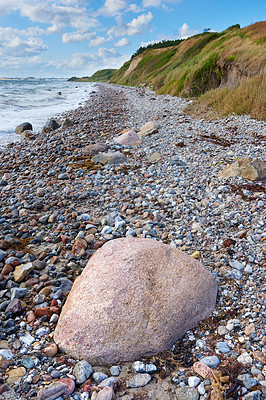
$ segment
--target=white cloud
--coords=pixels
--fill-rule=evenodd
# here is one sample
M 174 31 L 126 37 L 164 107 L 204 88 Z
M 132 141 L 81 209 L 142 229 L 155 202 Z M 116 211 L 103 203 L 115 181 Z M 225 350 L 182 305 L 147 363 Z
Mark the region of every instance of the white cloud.
M 95 36 L 95 38 L 92 38 L 90 41 L 90 42 L 88 46 L 91 47 L 96 47 L 101 46 L 105 43 L 109 41 L 110 40 L 103 37 Z
M 143 0 L 142 3 L 142 4 L 144 8 L 153 7 L 159 7 L 161 6 L 166 7 L 166 5 L 167 3 L 174 4 L 181 2 L 183 0 Z
M 15 58 L 10 56 L 11 57 L 5 58 L 1 57 L 0 62 L 0 68 L 7 68 L 10 70 L 16 70 L 21 71 L 21 67 L 23 64 L 23 69 L 25 69 L 35 67 L 41 64 L 42 62 L 41 58 L 39 56 Z
M 143 0 L 142 5 L 143 3 L 143 7 L 147 8 L 148 7 L 159 7 L 161 5 L 162 1 L 160 0 Z
M 109 16 L 113 16 L 118 14 L 127 7 L 127 2 L 124 0 L 106 0 L 104 6 L 98 10 L 98 14 L 101 15 Z
M 30 21 L 49 25 L 47 32 L 48 34 L 58 33 L 66 26 L 72 27 L 77 29 L 97 27 L 98 23 L 97 19 L 88 16 L 87 8 L 85 7 L 87 2 L 80 0 L 41 0 L 43 1 L 35 0 L 0 0 L 0 14 L 7 14 L 11 12 L 20 12 L 21 17 L 27 17 Z
M 149 23 L 152 21 L 153 17 L 152 13 L 148 12 L 147 14 L 142 14 L 135 18 L 130 22 L 128 23 L 124 23 L 124 22 L 120 16 L 116 18 L 117 26 L 111 28 L 108 33 L 110 35 L 114 34 L 114 35 L 118 37 L 121 36 L 132 36 L 138 34 L 144 33 L 146 30 L 150 29 Z
M 1 53 L 4 58 L 8 56 L 13 58 L 20 57 L 26 57 L 30 54 L 38 54 L 43 51 L 48 49 L 48 46 L 43 42 L 41 38 L 32 36 L 29 36 L 29 31 L 23 29 L 22 31 L 8 27 L 4 28 L 0 26 L 0 33 Z
M 123 47 L 129 45 L 130 43 L 129 39 L 125 38 L 120 39 L 117 43 L 115 43 L 116 48 L 117 47 Z
M 149 23 L 152 21 L 153 17 L 153 16 L 151 12 L 148 12 L 148 14 L 144 14 L 140 15 L 136 18 L 133 19 L 128 25 L 128 34 L 129 36 L 142 33 L 148 29 L 149 27 Z
M 185 39 L 198 33 L 198 31 L 194 29 L 190 29 L 187 23 L 184 23 L 181 28 L 178 29 L 178 38 L 183 39 Z
M 62 42 L 64 43 L 77 42 L 88 41 L 92 39 L 92 38 L 95 34 L 91 32 L 77 31 L 74 32 L 66 33 L 62 35 Z

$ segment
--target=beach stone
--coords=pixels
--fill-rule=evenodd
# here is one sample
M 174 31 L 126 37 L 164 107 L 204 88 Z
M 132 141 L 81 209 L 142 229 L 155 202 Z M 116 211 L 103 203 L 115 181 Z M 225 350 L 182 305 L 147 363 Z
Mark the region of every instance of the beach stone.
M 195 362 L 193 365 L 193 370 L 199 375 L 206 379 L 210 378 L 210 377 L 212 373 L 211 368 L 209 366 L 202 362 Z
M 23 313 L 24 309 L 23 303 L 19 299 L 15 298 L 9 302 L 9 303 L 5 311 L 6 313 L 11 312 L 15 315 L 19 315 Z
M 27 277 L 34 268 L 32 262 L 29 262 L 29 263 L 18 265 L 15 269 L 13 275 L 14 273 L 14 281 L 19 283 L 23 281 L 25 277 Z
M 18 367 L 20 368 L 15 368 L 10 370 L 7 372 L 6 373 L 8 377 L 7 380 L 7 384 L 9 385 L 13 383 L 18 382 L 22 377 L 26 375 L 26 369 L 23 367 Z
M 237 361 L 244 364 L 244 365 L 251 364 L 252 364 L 252 357 L 248 354 L 250 353 L 245 352 L 243 353 L 239 356 L 237 357 Z
M 26 130 L 30 130 L 32 131 L 33 129 L 32 124 L 28 122 L 25 122 L 19 125 L 15 128 L 15 133 L 17 134 L 21 134 Z
M 60 395 L 64 394 L 67 388 L 66 384 L 59 381 L 53 383 L 48 386 L 44 387 L 38 391 L 37 396 L 38 400 L 53 400 L 60 396 Z
M 14 356 L 12 352 L 8 349 L 4 348 L 5 349 L 0 349 L 0 356 L 4 358 L 5 360 L 9 360 L 13 358 Z
M 243 381 L 244 386 L 248 389 L 252 389 L 251 388 L 258 385 L 259 383 L 258 379 L 250 377 L 249 378 L 245 378 Z
M 7 255 L 8 254 L 4 251 L 0 249 L 0 262 L 4 260 L 4 259 Z
M 98 384 L 105 380 L 106 379 L 108 379 L 108 376 L 102 372 L 94 372 L 92 376 L 96 383 Z
M 66 388 L 64 392 L 64 397 L 70 396 L 74 391 L 75 389 L 75 381 L 73 379 L 69 378 L 62 378 L 58 381 L 61 383 L 65 384 L 66 386 Z
M 110 369 L 110 374 L 113 376 L 119 376 L 121 372 L 122 368 L 122 366 L 112 366 Z
M 92 161 L 96 163 L 99 163 L 103 165 L 108 164 L 119 164 L 124 163 L 127 161 L 127 157 L 122 153 L 118 151 L 114 152 L 102 153 L 100 153 L 92 158 Z
M 105 379 L 98 384 L 99 389 L 100 388 L 109 387 L 113 387 L 116 383 L 117 382 L 115 378 L 114 377 L 110 377 L 106 379 Z
M 195 376 L 190 376 L 188 379 L 188 384 L 190 387 L 194 387 L 198 386 L 198 385 L 200 382 L 201 381 L 200 378 L 199 378 Z
M 6 384 L 2 384 L 4 385 L 0 385 L 0 394 L 10 391 L 10 387 Z
M 62 129 L 66 129 L 73 126 L 73 122 L 68 118 L 66 118 L 63 123 L 61 127 Z
M 93 372 L 93 369 L 89 362 L 88 362 L 84 360 L 80 360 L 75 366 L 73 370 L 73 374 L 76 380 L 77 385 L 78 384 L 81 384 L 85 382 Z
M 236 176 L 251 180 L 266 180 L 266 161 L 263 161 L 257 158 L 253 159 L 253 160 L 249 157 L 241 159 L 236 161 L 232 164 L 226 167 L 219 173 L 219 177 L 225 178 L 230 177 L 236 177 Z
M 138 135 L 136 131 L 133 129 L 128 129 L 123 131 L 122 131 L 118 137 L 114 139 L 115 142 L 124 145 L 129 146 L 133 146 L 141 143 L 141 139 Z
M 156 364 L 150 363 L 148 364 L 147 364 L 145 368 L 147 373 L 151 374 L 157 371 L 157 367 L 154 365 Z
M 53 357 L 57 354 L 58 348 L 56 344 L 55 343 L 51 343 L 42 350 L 42 354 L 46 357 Z
M 34 361 L 30 356 L 26 356 L 22 358 L 21 363 L 26 369 L 30 369 L 34 367 L 35 365 Z
M 243 397 L 243 400 L 260 400 L 262 399 L 261 394 L 262 393 L 258 390 L 254 391 L 253 391 L 247 394 Z
M 20 140 L 35 140 L 37 138 L 37 134 L 32 132 L 33 131 L 28 130 L 24 130 L 21 134 L 20 138 L 22 139 Z
M 250 324 L 245 327 L 245 328 L 244 332 L 246 336 L 250 336 L 251 334 L 255 332 L 255 324 L 253 323 Z
M 55 119 L 50 119 L 44 126 L 42 129 L 42 132 L 46 132 L 53 131 L 59 128 L 60 126 Z
M 112 387 L 106 387 L 101 390 L 101 391 L 97 393 L 98 392 L 93 392 L 92 400 L 112 400 L 114 397 L 114 392 Z
M 161 158 L 162 157 L 160 153 L 158 152 L 154 152 L 149 158 L 149 162 L 153 163 L 159 161 Z
M 266 358 L 262 352 L 257 350 L 253 352 L 253 355 L 254 359 L 258 360 L 259 361 L 264 365 L 266 365 Z
M 177 397 L 175 397 L 179 400 L 198 400 L 200 396 L 199 397 L 199 392 L 193 387 L 180 387 L 182 388 L 177 388 L 175 391 Z
M 136 373 L 144 373 L 146 372 L 146 368 L 144 363 L 139 361 L 135 361 L 133 364 L 133 368 Z
M 217 345 L 217 350 L 221 353 L 225 353 L 223 354 L 230 352 L 230 348 L 227 344 L 226 342 L 218 342 Z
M 99 153 L 104 153 L 108 150 L 108 146 L 104 143 L 98 143 L 90 145 L 89 145 L 82 148 L 81 151 L 83 153 L 90 156 L 93 156 Z
M 46 267 L 46 263 L 44 261 L 38 260 L 34 260 L 32 263 L 33 266 L 35 270 L 41 270 L 45 268 Z
M 150 374 L 144 373 L 139 373 L 135 375 L 130 379 L 130 380 L 126 382 L 126 387 L 129 388 L 136 388 L 145 386 L 151 381 L 151 377 Z
M 141 137 L 145 137 L 153 134 L 157 132 L 160 127 L 160 125 L 158 122 L 154 121 L 150 121 L 143 125 L 138 133 L 138 136 Z
M 211 368 L 215 368 L 219 365 L 220 361 L 218 357 L 216 356 L 207 356 L 202 358 L 201 357 L 200 362 L 205 364 L 209 367 Z
M 55 332 L 54 339 L 60 349 L 75 357 L 86 359 L 96 365 L 107 364 L 133 360 L 142 356 L 156 354 L 168 348 L 188 330 L 210 314 L 215 307 L 217 284 L 212 274 L 205 269 L 201 263 L 183 252 L 164 244 L 151 239 L 123 238 L 109 241 L 93 254 L 80 277 L 75 280 L 73 287 L 62 310 Z

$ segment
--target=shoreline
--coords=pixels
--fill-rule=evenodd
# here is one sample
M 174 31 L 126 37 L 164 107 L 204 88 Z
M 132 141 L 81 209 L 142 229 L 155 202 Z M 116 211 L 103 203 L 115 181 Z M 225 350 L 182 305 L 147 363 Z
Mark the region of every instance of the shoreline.
M 118 237 L 149 237 L 181 249 L 190 255 L 196 252 L 205 267 L 213 273 L 219 286 L 217 306 L 212 316 L 187 333 L 172 349 L 152 358 L 144 359 L 144 363 L 153 362 L 157 369 L 150 382 L 142 388 L 125 389 L 124 383 L 134 375 L 131 363 L 123 363 L 115 398 L 123 400 L 146 398 L 157 400 L 175 400 L 178 392 L 190 390 L 192 398 L 204 400 L 216 384 L 201 379 L 201 392 L 188 384 L 188 378 L 196 375 L 191 366 L 203 357 L 215 355 L 227 367 L 228 375 L 227 383 L 219 383 L 220 391 L 229 389 L 236 390 L 236 395 L 248 400 L 256 393 L 262 400 L 266 372 L 263 364 L 266 340 L 263 323 L 265 308 L 262 297 L 265 255 L 265 222 L 263 215 L 266 197 L 265 183 L 247 181 L 240 178 L 218 179 L 218 174 L 227 164 L 244 157 L 260 158 L 263 144 L 261 140 L 266 123 L 245 117 L 231 117 L 215 121 L 195 120 L 181 112 L 188 100 L 163 95 L 158 96 L 148 90 L 104 84 L 97 85 L 84 106 L 63 113 L 56 119 L 62 123 L 67 116 L 73 123 L 72 127 L 38 135 L 37 139 L 30 142 L 10 144 L 0 154 L 0 200 L 0 249 L 7 254 L 0 261 L 0 315 L 1 349 L 8 349 L 12 355 L 10 365 L 3 370 L 3 380 L 0 384 L 6 384 L 9 372 L 21 367 L 21 361 L 25 354 L 37 361 L 36 365 L 24 371 L 20 382 L 8 384 L 10 390 L 2 393 L 3 398 L 35 398 L 39 390 L 64 377 L 73 377 L 73 367 L 78 361 L 60 353 L 44 358 L 42 351 L 51 343 L 57 319 L 35 313 L 38 308 L 49 309 L 56 289 L 63 282 L 69 289 L 73 281 L 82 271 L 91 255 L 106 241 Z M 126 128 L 140 128 L 151 119 L 161 124 L 158 132 L 143 139 L 141 144 L 134 147 L 125 147 L 114 142 L 113 138 Z M 127 161 L 120 165 L 99 165 L 92 162 L 87 146 L 96 143 L 106 143 L 110 150 L 123 153 Z M 26 303 L 21 313 L 6 316 L 5 310 L 10 301 L 12 285 L 22 290 L 20 300 Z M 34 261 L 35 268 L 17 284 L 14 280 L 15 266 Z M 85 238 L 87 245 L 80 254 L 75 254 L 73 246 L 77 237 Z M 244 376 L 240 385 L 231 370 L 233 363 L 243 363 L 244 367 L 234 364 Z M 126 223 L 119 231 L 114 228 L 114 220 L 120 216 Z M 62 292 L 56 300 L 59 308 L 66 298 L 68 292 Z M 82 400 L 80 386 L 76 385 L 76 393 L 69 399 Z M 22 339 L 28 332 L 35 340 L 27 346 Z M 99 367 L 93 365 L 96 371 L 101 371 L 110 376 L 109 366 Z M 156 152 L 160 156 L 155 162 L 150 159 Z M 36 334 L 42 328 L 43 335 Z M 49 286 L 51 291 L 42 291 Z
M 3 102 L 3 108 L 1 116 L 2 124 L 0 131 L 0 147 L 2 148 L 11 143 L 15 143 L 20 142 L 20 136 L 15 133 L 15 127 L 26 121 L 31 123 L 35 134 L 40 133 L 47 120 L 51 118 L 60 116 L 61 114 L 75 109 L 84 104 L 88 100 L 90 91 L 93 91 L 93 84 L 88 84 L 82 85 L 73 83 L 66 80 L 50 80 L 48 83 L 46 80 L 26 81 L 21 80 L 19 85 L 11 85 L 5 80 L 2 88 L 5 93 L 5 100 L 1 99 Z M 16 90 L 16 94 L 12 92 L 14 86 Z

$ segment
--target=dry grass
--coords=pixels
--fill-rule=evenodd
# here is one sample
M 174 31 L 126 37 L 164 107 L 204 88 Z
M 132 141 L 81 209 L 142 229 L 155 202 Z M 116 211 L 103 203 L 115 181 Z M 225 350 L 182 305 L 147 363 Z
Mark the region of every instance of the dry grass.
M 209 91 L 200 97 L 197 102 L 193 103 L 186 111 L 191 114 L 213 118 L 223 117 L 232 113 L 239 115 L 247 114 L 254 118 L 261 120 L 266 120 L 266 94 L 265 96 L 266 80 L 265 73 L 263 70 L 261 73 L 251 78 L 242 78 L 240 82 L 237 86 L 225 86 Z M 264 87 L 264 91 L 260 89 Z
M 197 103 L 189 108 L 198 114 L 205 114 L 212 117 L 223 116 L 233 113 L 238 114 L 248 114 L 257 119 L 265 119 L 265 69 L 266 55 L 265 44 L 266 22 L 260 22 L 243 29 L 236 25 L 220 33 L 207 33 L 196 35 L 171 48 L 154 49 L 147 49 L 142 55 L 141 60 L 135 61 L 134 65 L 126 64 L 120 69 L 111 82 L 132 85 L 146 85 L 153 88 L 159 94 L 169 94 L 184 97 L 199 97 Z
M 263 22 L 258 22 L 247 27 L 243 29 L 242 30 L 245 35 L 250 36 L 254 41 L 259 40 L 264 36 L 265 38 L 266 34 L 266 21 L 261 21 Z

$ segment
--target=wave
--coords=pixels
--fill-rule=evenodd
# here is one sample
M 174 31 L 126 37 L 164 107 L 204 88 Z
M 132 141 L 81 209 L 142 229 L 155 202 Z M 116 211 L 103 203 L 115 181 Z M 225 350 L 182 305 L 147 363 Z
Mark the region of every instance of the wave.
M 19 136 L 14 133 L 16 126 L 24 122 L 30 122 L 33 126 L 34 131 L 39 132 L 49 118 L 54 117 L 58 114 L 76 108 L 88 99 L 94 85 L 90 83 L 84 83 L 70 82 L 63 80 L 53 80 L 49 81 L 39 80 L 34 81 L 22 80 L 0 80 L 0 146 L 5 145 L 13 141 L 19 141 Z

